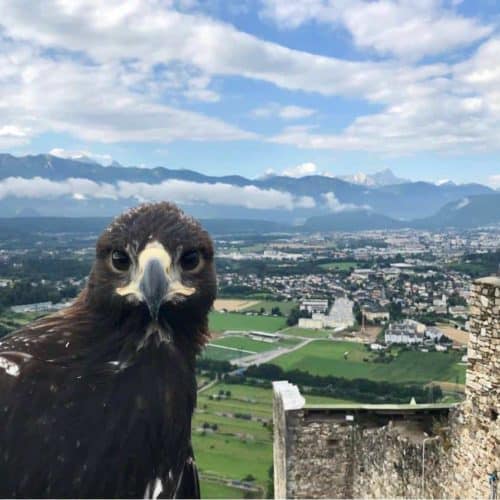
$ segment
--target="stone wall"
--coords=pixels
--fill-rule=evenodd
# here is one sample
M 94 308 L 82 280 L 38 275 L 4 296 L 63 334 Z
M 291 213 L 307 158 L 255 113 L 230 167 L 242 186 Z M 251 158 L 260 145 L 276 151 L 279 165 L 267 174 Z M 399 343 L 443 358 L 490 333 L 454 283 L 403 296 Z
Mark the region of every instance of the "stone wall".
M 275 498 L 331 498 L 436 497 L 441 495 L 441 483 L 435 480 L 435 471 L 440 458 L 440 451 L 435 439 L 426 440 L 425 471 L 422 470 L 422 449 L 423 443 L 437 423 L 447 419 L 449 408 L 445 405 L 393 405 L 363 405 L 351 409 L 343 408 L 319 408 L 305 407 L 285 412 L 285 418 L 279 422 L 275 420 Z
M 471 330 L 468 355 L 469 361 L 466 383 L 466 401 L 459 405 L 359 405 L 348 407 L 320 407 L 306 406 L 300 403 L 300 393 L 296 387 L 283 381 L 275 385 L 274 419 L 275 433 L 274 450 L 275 498 L 350 498 L 413 497 L 440 498 L 489 497 L 488 473 L 495 469 L 500 470 L 500 421 L 498 417 L 499 406 L 500 352 L 500 278 L 485 278 L 474 283 L 471 299 Z
M 470 335 L 468 349 L 468 357 L 469 363 L 466 380 L 466 401 L 450 415 L 450 421 L 450 448 L 447 456 L 448 462 L 442 478 L 447 496 L 452 498 L 475 497 L 488 497 L 489 489 L 487 474 L 496 469 L 500 474 L 500 422 L 498 415 L 500 408 L 500 277 L 491 277 L 476 281 L 473 286 L 470 304 Z

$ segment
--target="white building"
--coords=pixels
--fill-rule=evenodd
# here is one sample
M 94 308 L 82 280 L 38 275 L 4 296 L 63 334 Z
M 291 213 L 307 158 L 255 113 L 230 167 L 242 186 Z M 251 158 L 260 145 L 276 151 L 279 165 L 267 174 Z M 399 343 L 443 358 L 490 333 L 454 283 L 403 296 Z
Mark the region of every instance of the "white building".
M 424 335 L 426 328 L 423 324 L 413 320 L 406 319 L 402 321 L 394 323 L 390 323 L 385 333 L 385 342 L 388 344 L 394 343 L 401 344 L 418 344 L 423 343 Z
M 257 331 L 250 331 L 248 335 L 251 339 L 271 343 L 278 342 L 282 337 L 280 334 L 272 333 Z
M 354 325 L 355 321 L 353 313 L 353 302 L 346 298 L 337 298 L 328 315 L 321 313 L 313 313 L 311 319 L 305 318 L 300 318 L 298 326 L 304 328 L 312 328 L 316 329 L 321 328 L 344 329 Z
M 300 311 L 306 311 L 309 313 L 326 313 L 328 310 L 328 300 L 324 299 L 305 299 L 300 304 Z
M 435 327 L 428 327 L 425 332 L 425 337 L 432 340 L 439 341 L 443 336 L 443 332 L 437 328 Z
M 323 328 L 323 323 L 322 319 L 321 319 L 299 318 L 298 325 L 299 328 L 312 329 L 319 329 Z
M 355 319 L 353 313 L 353 302 L 346 298 L 341 297 L 336 299 L 333 305 L 330 310 L 329 315 L 325 319 L 325 326 L 332 328 L 336 328 L 340 326 L 348 327 L 354 325 Z

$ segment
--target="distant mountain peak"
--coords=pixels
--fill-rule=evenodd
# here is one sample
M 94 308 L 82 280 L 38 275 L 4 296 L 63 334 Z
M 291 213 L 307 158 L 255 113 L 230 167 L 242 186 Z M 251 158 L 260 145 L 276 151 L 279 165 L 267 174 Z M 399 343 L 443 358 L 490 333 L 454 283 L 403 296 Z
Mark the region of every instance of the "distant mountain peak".
M 110 155 L 104 154 L 96 154 L 86 151 L 72 151 L 59 148 L 53 148 L 49 153 L 48 157 L 56 157 L 62 159 L 71 160 L 83 163 L 93 164 L 93 165 L 121 167 L 123 166 L 113 159 Z
M 353 175 L 339 177 L 341 179 L 351 183 L 371 187 L 376 187 L 406 183 L 411 181 L 407 179 L 397 177 L 389 167 L 382 170 L 371 174 L 359 172 Z
M 449 179 L 442 179 L 437 181 L 434 183 L 438 186 L 454 186 L 457 184 Z

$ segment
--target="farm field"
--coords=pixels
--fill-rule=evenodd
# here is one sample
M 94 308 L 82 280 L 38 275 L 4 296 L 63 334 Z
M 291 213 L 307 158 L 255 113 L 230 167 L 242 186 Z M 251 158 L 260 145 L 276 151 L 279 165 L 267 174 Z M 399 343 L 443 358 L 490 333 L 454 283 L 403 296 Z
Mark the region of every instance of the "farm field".
M 433 352 L 423 353 L 419 351 L 400 351 L 394 360 L 388 363 L 376 363 L 372 361 L 373 355 L 366 350 L 363 344 L 348 342 L 316 341 L 309 344 L 298 350 L 276 358 L 271 362 L 287 370 L 301 369 L 317 375 L 331 375 L 350 379 L 363 378 L 381 381 L 387 381 L 427 383 L 432 381 L 465 382 L 465 367 L 458 364 L 462 355 L 458 352 Z M 347 360 L 343 357 L 347 351 Z M 367 357 L 369 361 L 362 360 Z
M 259 301 L 253 300 L 228 299 L 227 299 L 216 299 L 214 304 L 214 308 L 216 311 L 220 311 L 224 309 L 228 311 L 240 311 L 248 308 L 252 308 L 254 305 L 259 303 Z
M 292 309 L 298 305 L 297 302 L 291 301 L 273 301 L 266 300 L 262 301 L 259 301 L 252 304 L 241 309 L 241 310 L 246 312 L 251 311 L 259 312 L 263 308 L 267 313 L 271 313 L 272 308 L 278 307 L 284 316 L 287 316 Z
M 224 484 L 214 482 L 201 479 L 201 485 L 200 483 L 201 494 L 201 498 L 215 499 L 222 498 L 239 499 L 244 497 L 245 492 L 240 489 L 231 487 Z
M 211 342 L 210 345 L 215 346 L 224 346 L 238 349 L 251 351 L 256 353 L 260 352 L 264 352 L 277 349 L 281 347 L 290 347 L 300 342 L 300 340 L 292 339 L 284 339 L 273 343 L 256 340 L 243 336 L 235 335 L 221 337 Z
M 218 383 L 198 396 L 198 406 L 193 422 L 193 442 L 197 463 L 201 474 L 208 474 L 235 480 L 241 480 L 249 474 L 256 478 L 255 483 L 265 493 L 269 469 L 272 464 L 272 434 L 269 426 L 262 423 L 272 421 L 272 389 L 243 385 Z M 212 482 L 202 480 L 202 497 L 241 498 L 244 493 L 240 490 Z M 312 396 L 305 399 L 308 404 L 340 404 L 353 402 L 323 397 Z M 217 395 L 221 391 L 230 391 L 230 396 L 226 399 L 211 399 L 211 396 Z M 217 426 L 215 431 L 203 431 L 203 424 Z M 248 418 L 235 418 L 235 414 L 246 415 Z
M 249 355 L 250 353 L 243 351 L 228 349 L 209 344 L 203 350 L 201 355 L 203 358 L 207 358 L 219 361 L 228 361 Z
M 239 313 L 229 313 L 211 312 L 209 316 L 209 330 L 215 332 L 223 332 L 229 330 L 240 330 L 245 331 L 254 330 L 268 332 L 274 332 L 282 328 L 286 325 L 286 319 L 282 317 L 251 316 Z
M 328 338 L 333 332 L 333 330 L 318 330 L 308 329 L 296 327 L 289 327 L 282 330 L 281 333 L 292 336 L 312 338 Z

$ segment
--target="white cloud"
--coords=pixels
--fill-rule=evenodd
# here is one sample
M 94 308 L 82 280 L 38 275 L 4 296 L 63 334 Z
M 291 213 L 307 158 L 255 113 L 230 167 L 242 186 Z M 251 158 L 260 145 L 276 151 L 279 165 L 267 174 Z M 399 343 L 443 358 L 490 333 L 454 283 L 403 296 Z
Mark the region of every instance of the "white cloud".
M 69 133 L 83 140 L 107 143 L 127 141 L 166 143 L 180 139 L 224 141 L 254 138 L 254 134 L 242 130 L 217 119 L 198 113 L 175 108 L 158 102 L 148 93 L 137 91 L 130 79 L 134 72 L 124 75 L 121 68 L 114 65 L 83 65 L 73 61 L 46 59 L 37 50 L 9 45 L 2 53 L 0 42 L 0 66 L 8 65 L 8 72 L 0 71 L 0 123 L 10 124 L 6 132 L 23 131 L 23 136 L 16 135 L 10 138 L 14 144 L 21 139 L 25 141 L 43 132 L 60 132 Z
M 256 117 L 263 117 L 267 118 L 272 117 L 278 117 L 284 120 L 295 120 L 309 117 L 315 114 L 316 110 L 310 108 L 292 105 L 282 106 L 276 103 L 269 103 L 268 105 L 256 108 L 251 111 L 251 114 Z
M 470 204 L 470 199 L 466 197 L 465 197 L 456 204 L 454 208 L 456 210 L 458 210 L 467 206 Z
M 263 5 L 262 16 L 273 20 L 283 27 L 295 28 L 302 24 L 313 21 L 332 25 L 336 27 L 342 26 L 350 32 L 356 45 L 360 47 L 372 49 L 381 54 L 390 54 L 405 58 L 420 58 L 426 55 L 434 55 L 469 45 L 490 35 L 493 31 L 493 26 L 483 25 L 476 19 L 462 16 L 444 6 L 440 0 L 379 0 L 375 1 L 357 0 L 307 0 L 299 2 L 291 2 L 287 0 L 260 0 Z
M 236 76 L 268 82 L 284 89 L 358 98 L 377 105 L 378 112 L 359 117 L 336 135 L 303 128 L 285 128 L 269 140 L 304 148 L 373 151 L 399 155 L 422 151 L 497 150 L 500 131 L 499 38 L 487 39 L 476 53 L 461 63 L 414 64 L 415 58 L 456 49 L 487 36 L 491 28 L 442 6 L 437 0 L 380 0 L 375 2 L 310 0 L 298 2 L 269 0 L 274 18 L 295 26 L 307 21 L 339 23 L 351 29 L 354 41 L 360 46 L 403 57 L 406 61 L 391 59 L 350 61 L 303 52 L 262 40 L 202 14 L 179 12 L 170 8 L 176 2 L 155 0 L 49 0 L 42 2 L 1 0 L 0 65 L 0 147 L 24 144 L 43 132 L 66 132 L 86 141 L 113 142 L 169 142 L 177 140 L 227 141 L 260 138 L 222 120 L 179 108 L 178 97 L 215 102 L 220 97 L 211 84 L 214 76 Z M 313 109 L 284 105 L 278 115 L 285 120 L 313 116 Z
M 241 187 L 223 183 L 212 184 L 178 180 L 169 180 L 156 184 L 120 181 L 116 184 L 100 183 L 80 178 L 70 178 L 63 181 L 54 181 L 38 177 L 28 179 L 17 177 L 10 177 L 0 181 L 0 199 L 8 197 L 39 199 L 51 199 L 66 196 L 70 196 L 79 201 L 95 198 L 102 199 L 134 199 L 140 201 L 156 201 L 169 200 L 182 204 L 197 204 L 202 203 L 244 207 L 254 209 L 276 209 L 291 210 L 298 207 L 309 208 L 316 206 L 314 201 L 310 196 L 296 197 L 289 193 L 271 189 L 261 189 L 253 185 Z
M 492 187 L 496 189 L 500 188 L 500 174 L 496 174 L 488 177 L 488 184 Z
M 333 175 L 326 171 L 320 171 L 315 163 L 311 162 L 304 162 L 293 167 L 287 168 L 281 171 L 279 175 L 298 178 L 301 177 L 314 175 L 330 177 L 333 177 Z M 271 169 L 266 172 L 269 175 L 275 172 Z
M 391 97 L 392 102 L 380 112 L 358 117 L 340 133 L 328 134 L 317 132 L 309 128 L 286 127 L 269 141 L 295 145 L 302 148 L 341 150 L 359 150 L 402 155 L 425 151 L 450 151 L 457 153 L 468 151 L 497 151 L 500 146 L 498 139 L 500 132 L 500 73 L 497 62 L 500 57 L 500 39 L 491 39 L 486 42 L 467 60 L 449 67 L 448 75 L 421 83 L 408 83 L 404 90 L 404 95 Z
M 281 173 L 281 175 L 290 177 L 294 177 L 296 178 L 311 175 L 321 175 L 316 164 L 312 162 L 306 162 L 301 164 L 300 164 L 290 168 L 284 169 Z
M 323 195 L 323 197 L 329 210 L 335 213 L 338 212 L 350 211 L 363 210 L 368 210 L 371 208 L 367 205 L 358 205 L 350 203 L 343 203 L 339 201 L 334 192 L 328 192 Z
M 97 64 L 120 66 L 123 78 L 132 83 L 136 80 L 143 86 L 155 88 L 156 83 L 151 81 L 150 69 L 162 65 L 182 62 L 185 67 L 194 68 L 203 76 L 220 75 L 239 76 L 266 81 L 286 89 L 318 92 L 328 95 L 360 95 L 378 96 L 400 93 L 401 87 L 410 81 L 423 80 L 442 74 L 446 69 L 439 65 L 414 68 L 386 62 L 350 61 L 293 50 L 277 44 L 261 40 L 256 37 L 240 31 L 229 25 L 201 15 L 185 14 L 167 8 L 166 4 L 154 0 L 128 1 L 109 0 L 106 4 L 98 0 L 52 0 L 41 4 L 23 0 L 16 1 L 0 0 L 3 26 L 7 34 L 15 39 L 26 40 L 44 47 L 56 47 L 85 54 Z

